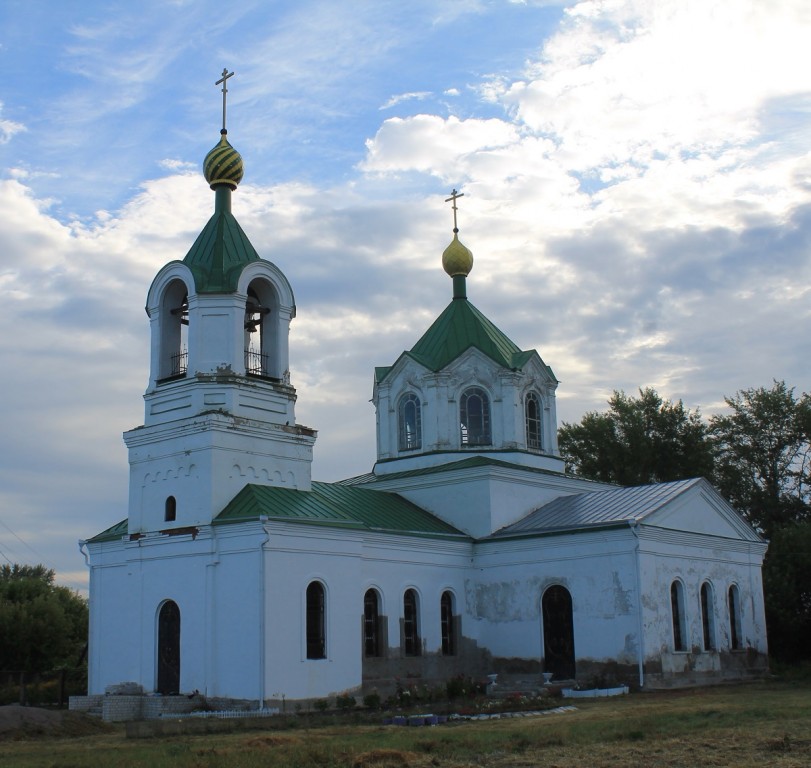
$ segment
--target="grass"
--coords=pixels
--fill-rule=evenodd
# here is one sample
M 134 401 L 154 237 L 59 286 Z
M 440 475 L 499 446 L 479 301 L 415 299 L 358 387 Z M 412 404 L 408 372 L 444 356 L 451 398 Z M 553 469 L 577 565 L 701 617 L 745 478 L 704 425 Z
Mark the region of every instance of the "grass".
M 0 765 L 12 768 L 70 768 L 82 766 L 173 768 L 316 768 L 467 768 L 474 765 L 489 768 L 612 766 L 734 766 L 744 768 L 767 765 L 782 768 L 811 765 L 811 680 L 792 682 L 772 682 L 658 693 L 642 693 L 619 698 L 575 702 L 578 711 L 533 718 L 469 722 L 429 728 L 411 728 L 376 725 L 333 725 L 328 718 L 304 721 L 297 726 L 294 718 L 278 719 L 249 732 L 128 740 L 120 726 L 78 738 L 46 738 L 0 741 Z

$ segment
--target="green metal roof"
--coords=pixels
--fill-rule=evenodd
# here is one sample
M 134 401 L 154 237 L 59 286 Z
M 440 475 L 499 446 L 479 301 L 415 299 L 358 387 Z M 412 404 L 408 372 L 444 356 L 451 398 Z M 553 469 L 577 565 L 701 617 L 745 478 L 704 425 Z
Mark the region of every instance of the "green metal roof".
M 441 370 L 471 347 L 476 348 L 502 367 L 513 370 L 521 370 L 530 359 L 538 354 L 535 350 L 523 351 L 499 329 L 479 310 L 465 298 L 456 297 L 446 308 L 410 351 L 404 353 L 430 370 L 437 371 Z M 394 366 L 382 366 L 375 369 L 376 381 L 382 382 Z M 547 365 L 550 375 L 554 375 Z
M 217 202 L 215 211 L 183 260 L 194 275 L 196 293 L 229 293 L 236 290 L 240 274 L 247 264 L 261 259 L 237 221 L 230 211 L 230 198 L 223 201 L 219 198 L 231 194 L 231 190 L 224 186 L 216 188 Z
M 423 468 L 377 475 L 372 472 L 339 481 L 339 485 L 350 486 L 367 485 L 377 482 L 424 476 L 466 469 L 488 467 L 488 466 L 519 470 L 525 472 L 542 475 L 560 477 L 563 473 L 552 470 L 535 467 L 531 467 L 486 456 L 477 455 L 444 464 L 440 464 Z M 459 451 L 452 451 L 442 452 L 438 451 L 433 453 L 445 453 L 458 455 Z M 580 482 L 592 482 L 579 477 Z M 605 483 L 594 483 L 603 487 Z M 503 453 L 513 453 L 512 449 Z
M 96 543 L 119 540 L 123 536 L 128 533 L 128 519 L 125 519 L 105 530 L 88 540 L 88 543 Z
M 314 482 L 310 491 L 251 484 L 244 487 L 214 520 L 215 525 L 257 520 L 261 515 L 273 519 L 332 526 L 383 531 L 391 533 L 467 537 L 457 529 L 398 495 L 331 483 Z

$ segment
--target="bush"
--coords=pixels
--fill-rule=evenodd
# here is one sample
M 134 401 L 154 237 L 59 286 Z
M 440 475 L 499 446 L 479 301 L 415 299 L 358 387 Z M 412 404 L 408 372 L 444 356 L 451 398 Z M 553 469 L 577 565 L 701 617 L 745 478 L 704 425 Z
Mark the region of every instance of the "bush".
M 336 707 L 341 710 L 346 711 L 353 709 L 356 705 L 356 701 L 353 696 L 345 695 L 340 695 L 336 697 Z
M 375 693 L 368 694 L 363 697 L 363 703 L 365 708 L 372 710 L 379 710 L 381 707 L 381 698 L 378 693 L 374 692 Z

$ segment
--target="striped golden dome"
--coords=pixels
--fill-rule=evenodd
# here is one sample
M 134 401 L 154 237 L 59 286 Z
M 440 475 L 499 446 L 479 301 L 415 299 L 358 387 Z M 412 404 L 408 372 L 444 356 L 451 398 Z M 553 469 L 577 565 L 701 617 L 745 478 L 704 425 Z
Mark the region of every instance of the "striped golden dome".
M 219 185 L 226 185 L 234 191 L 242 179 L 244 174 L 243 160 L 239 152 L 233 148 L 226 138 L 226 131 L 222 130 L 220 142 L 206 155 L 203 165 L 204 176 L 212 189 Z

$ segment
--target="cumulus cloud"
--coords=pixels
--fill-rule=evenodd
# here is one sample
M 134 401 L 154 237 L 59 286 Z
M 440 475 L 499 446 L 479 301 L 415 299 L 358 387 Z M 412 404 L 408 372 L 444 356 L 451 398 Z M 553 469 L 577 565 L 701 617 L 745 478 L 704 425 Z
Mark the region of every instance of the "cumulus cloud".
M 440 254 L 451 238 L 452 214 L 444 200 L 453 186 L 465 193 L 458 212 L 462 238 L 476 258 L 467 286 L 470 299 L 523 348 L 536 348 L 560 379 L 558 415 L 569 422 L 602 405 L 613 389 L 655 385 L 664 395 L 710 411 L 738 388 L 766 384 L 776 377 L 805 388 L 811 310 L 811 153 L 807 141 L 809 16 L 800 2 L 590 0 L 560 9 L 561 22 L 520 69 L 494 68 L 466 79 L 373 83 L 369 71 L 452 13 L 486 17 L 490 4 L 461 2 L 438 16 L 423 2 L 419 23 L 408 25 L 401 8 L 365 6 L 356 23 L 346 25 L 347 10 L 322 3 L 286 7 L 272 28 L 259 25 L 239 64 L 242 80 L 233 97 L 245 116 L 239 133 L 249 176 L 234 195 L 234 212 L 260 254 L 278 264 L 292 282 L 298 313 L 290 331 L 291 370 L 298 420 L 319 430 L 313 476 L 328 480 L 367 471 L 374 461 L 374 414 L 370 402 L 373 366 L 390 364 L 418 339 L 451 298 L 451 283 L 440 267 Z M 155 149 L 136 121 L 103 163 L 79 163 L 81 186 L 101 188 L 95 214 L 73 215 L 46 174 L 55 170 L 74 182 L 76 135 L 67 131 L 65 164 L 17 163 L 0 184 L 0 221 L 5 256 L 0 267 L 0 352 L 6 364 L 0 440 L 0 506 L 17 511 L 12 527 L 68 573 L 76 566 L 59 548 L 96 532 L 126 516 L 127 456 L 119 434 L 141 423 L 150 338 L 142 304 L 153 276 L 166 261 L 183 257 L 213 210 L 213 195 L 194 166 L 214 141 L 197 136 Z M 353 157 L 326 181 L 317 162 L 312 174 L 258 182 L 265 148 L 279 144 L 306 155 Z M 353 122 L 356 154 L 337 146 L 314 146 L 312 125 L 352 118 L 357 104 L 366 104 L 367 134 Z M 68 57 L 78 70 L 111 53 L 121 30 L 88 25 Z M 421 113 L 380 120 L 379 106 L 393 92 Z M 130 146 L 149 170 L 135 182 L 118 167 L 131 160 Z M 453 98 L 434 110 L 423 85 Z M 82 107 L 71 90 L 59 104 Z M 140 99 L 142 83 L 124 83 Z M 155 87 L 159 72 L 149 68 L 147 80 Z

